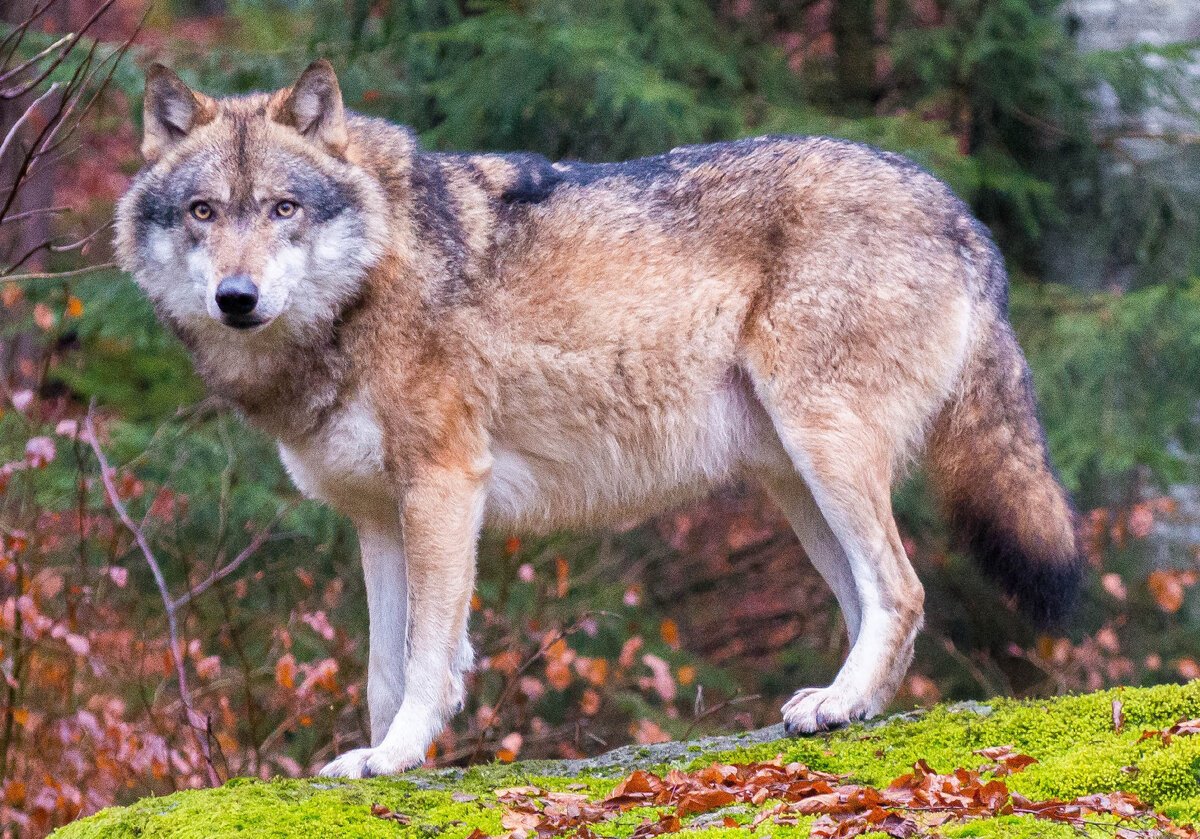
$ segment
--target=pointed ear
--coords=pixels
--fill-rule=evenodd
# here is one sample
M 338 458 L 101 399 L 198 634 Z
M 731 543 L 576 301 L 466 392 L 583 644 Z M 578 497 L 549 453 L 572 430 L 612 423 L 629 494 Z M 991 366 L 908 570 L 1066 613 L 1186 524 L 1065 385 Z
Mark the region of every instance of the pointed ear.
M 308 66 L 296 83 L 286 95 L 275 114 L 276 121 L 293 127 L 308 139 L 321 144 L 331 153 L 337 156 L 343 155 L 349 142 L 348 132 L 342 98 L 335 72 L 331 64 L 325 59 L 318 59 Z
M 182 140 L 195 128 L 212 120 L 216 112 L 216 102 L 208 97 L 194 92 L 174 73 L 162 65 L 156 63 L 151 65 L 147 72 L 144 96 L 144 130 L 142 146 L 143 157 L 150 163 L 156 163 L 169 148 Z

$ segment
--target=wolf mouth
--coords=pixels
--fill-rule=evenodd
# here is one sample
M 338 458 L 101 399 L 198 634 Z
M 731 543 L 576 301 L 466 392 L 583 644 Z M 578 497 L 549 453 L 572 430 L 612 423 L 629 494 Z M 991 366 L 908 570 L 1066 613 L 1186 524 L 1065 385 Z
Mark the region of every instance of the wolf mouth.
M 236 316 L 226 315 L 221 319 L 224 324 L 240 331 L 244 331 L 249 330 L 266 325 L 268 321 L 267 319 L 251 316 Z

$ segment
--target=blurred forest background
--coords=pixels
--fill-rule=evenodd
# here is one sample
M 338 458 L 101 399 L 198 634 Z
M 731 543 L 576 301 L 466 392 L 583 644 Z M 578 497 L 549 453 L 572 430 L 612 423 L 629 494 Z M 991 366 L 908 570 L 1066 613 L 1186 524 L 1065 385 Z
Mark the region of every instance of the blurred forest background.
M 905 153 L 951 183 L 995 233 L 1012 271 L 1012 316 L 1033 367 L 1055 462 L 1078 499 L 1092 573 L 1083 607 L 1064 635 L 1038 636 L 948 543 L 916 476 L 895 497 L 905 543 L 927 588 L 928 624 L 895 708 L 1003 694 L 1026 696 L 1200 678 L 1200 189 L 1194 56 L 1200 24 L 1112 37 L 1112 15 L 1140 14 L 1137 3 L 1106 3 L 1102 12 L 1051 0 L 163 0 L 6 0 L 0 4 L 0 775 L 0 837 L 33 837 L 106 805 L 235 776 L 307 775 L 340 751 L 366 743 L 365 674 L 367 618 L 354 534 L 343 518 L 296 497 L 269 442 L 206 399 L 180 344 L 162 330 L 129 278 L 112 268 L 109 221 L 114 201 L 139 166 L 141 66 L 158 59 L 211 95 L 284 87 L 317 55 L 335 62 L 349 108 L 412 125 L 431 149 L 535 150 L 553 158 L 616 160 L 695 143 L 773 132 L 839 135 Z M 479 657 L 466 708 L 436 742 L 430 765 L 593 754 L 614 746 L 772 724 L 791 689 L 828 681 L 847 649 L 839 613 L 780 516 L 754 487 L 733 487 L 711 499 L 616 532 L 566 533 L 543 539 L 486 533 L 471 626 Z M 1200 21 L 1197 3 L 1159 3 L 1167 11 Z

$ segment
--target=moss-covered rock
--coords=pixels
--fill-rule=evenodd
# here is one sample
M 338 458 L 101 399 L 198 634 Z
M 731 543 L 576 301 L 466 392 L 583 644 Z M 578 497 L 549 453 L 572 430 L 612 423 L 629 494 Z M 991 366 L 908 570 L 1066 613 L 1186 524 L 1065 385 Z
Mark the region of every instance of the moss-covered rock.
M 395 778 L 364 781 L 234 779 L 218 789 L 182 792 L 104 811 L 57 831 L 53 839 L 195 839 L 215 837 L 383 837 L 464 839 L 476 829 L 494 835 L 503 832 L 495 789 L 529 784 L 550 790 L 571 790 L 602 799 L 632 769 L 699 768 L 712 762 L 739 763 L 769 760 L 779 755 L 818 770 L 848 775 L 856 783 L 882 787 L 923 759 L 938 772 L 981 766 L 975 750 L 1008 744 L 1040 761 L 1006 780 L 1011 789 L 1031 799 L 1068 799 L 1097 792 L 1129 791 L 1179 823 L 1200 822 L 1200 736 L 1140 739 L 1144 729 L 1163 729 L 1181 720 L 1200 717 L 1200 683 L 1118 690 L 1032 702 L 1005 700 L 949 706 L 857 726 L 826 736 L 786 740 L 780 727 L 690 743 L 627 748 L 583 761 L 534 761 L 461 770 L 417 771 Z M 1073 827 L 1019 815 L 945 824 L 939 830 L 945 837 L 1077 837 Z M 741 805 L 685 819 L 681 839 L 749 839 L 754 807 Z M 649 811 L 642 808 L 595 827 L 598 834 L 626 838 Z M 812 818 L 801 818 L 797 825 L 772 825 L 768 832 L 776 839 L 807 837 Z M 372 815 L 372 804 L 406 816 L 409 824 Z M 1114 731 L 1113 700 L 1121 700 L 1125 719 L 1123 731 Z M 1113 835 L 1101 818 L 1089 830 L 1100 836 Z M 725 827 L 724 814 L 737 821 L 740 827 Z

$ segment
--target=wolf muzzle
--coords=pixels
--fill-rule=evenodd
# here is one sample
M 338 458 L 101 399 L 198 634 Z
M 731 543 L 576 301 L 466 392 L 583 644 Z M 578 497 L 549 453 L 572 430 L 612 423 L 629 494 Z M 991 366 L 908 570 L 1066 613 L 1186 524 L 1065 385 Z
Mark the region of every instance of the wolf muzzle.
M 236 275 L 223 279 L 218 286 L 215 295 L 217 305 L 221 312 L 228 315 L 243 316 L 250 314 L 257 304 L 259 295 L 257 286 L 247 275 Z

